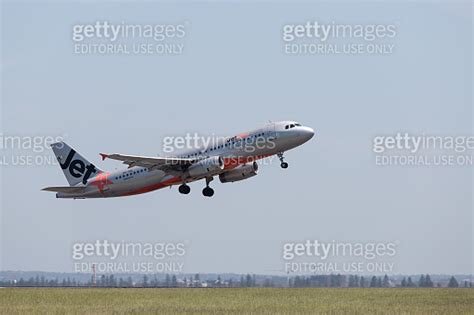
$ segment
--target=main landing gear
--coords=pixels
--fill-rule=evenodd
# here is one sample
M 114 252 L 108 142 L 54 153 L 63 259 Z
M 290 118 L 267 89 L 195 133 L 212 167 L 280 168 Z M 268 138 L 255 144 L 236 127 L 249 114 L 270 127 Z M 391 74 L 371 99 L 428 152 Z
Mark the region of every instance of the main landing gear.
M 186 183 L 183 183 L 183 184 L 179 186 L 179 192 L 182 194 L 189 194 L 191 189 L 190 188 Z
M 202 190 L 202 194 L 207 197 L 211 197 L 214 195 L 214 191 L 210 186 L 209 188 L 209 184 L 213 179 L 212 177 L 208 177 L 207 179 L 206 177 L 206 187 Z M 190 190 L 190 186 L 185 183 L 184 183 L 180 185 L 178 189 L 181 194 L 189 194 L 191 189 Z
M 207 197 L 211 197 L 214 195 L 214 191 L 210 186 L 209 188 L 209 184 L 213 179 L 213 177 L 207 177 L 206 180 L 206 186 L 202 191 L 203 195 Z
M 281 168 L 285 169 L 288 168 L 288 163 L 284 161 L 284 159 L 283 152 L 279 152 L 281 153 L 277 153 L 277 155 L 281 163 L 281 165 L 280 163 Z

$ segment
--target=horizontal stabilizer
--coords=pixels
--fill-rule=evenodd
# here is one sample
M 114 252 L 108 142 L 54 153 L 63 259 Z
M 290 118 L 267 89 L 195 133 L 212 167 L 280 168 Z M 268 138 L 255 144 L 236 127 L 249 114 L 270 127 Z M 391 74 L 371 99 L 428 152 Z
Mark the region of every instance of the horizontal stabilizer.
M 41 190 L 46 191 L 47 191 L 63 193 L 76 194 L 84 193 L 86 189 L 86 187 L 48 187 Z

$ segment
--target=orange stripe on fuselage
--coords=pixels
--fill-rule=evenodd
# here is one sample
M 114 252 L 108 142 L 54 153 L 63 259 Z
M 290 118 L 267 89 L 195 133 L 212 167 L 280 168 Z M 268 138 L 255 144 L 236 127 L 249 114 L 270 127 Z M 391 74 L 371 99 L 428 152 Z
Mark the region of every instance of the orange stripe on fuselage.
M 128 196 L 140 194 L 149 192 L 163 188 L 177 183 L 181 183 L 182 181 L 180 177 L 173 177 L 165 181 L 144 187 L 127 193 L 120 195 L 123 196 Z M 273 154 L 266 154 L 268 155 L 253 156 L 249 157 L 231 158 L 224 158 L 224 169 L 231 169 L 241 165 L 271 156 Z
M 111 185 L 114 183 L 109 179 L 110 173 L 108 172 L 104 172 L 106 173 L 101 173 L 99 174 L 90 181 L 89 185 L 96 186 L 101 194 L 105 194 L 104 193 L 106 186 Z
M 181 182 L 181 178 L 179 177 L 173 177 L 166 181 L 151 185 L 141 188 L 124 194 L 121 196 L 127 196 L 140 194 L 149 192 L 169 186 L 176 183 Z

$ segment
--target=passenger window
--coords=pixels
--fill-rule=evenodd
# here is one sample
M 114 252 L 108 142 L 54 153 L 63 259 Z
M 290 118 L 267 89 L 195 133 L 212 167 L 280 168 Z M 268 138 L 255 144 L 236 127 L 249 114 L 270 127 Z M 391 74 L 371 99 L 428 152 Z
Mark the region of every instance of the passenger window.
M 290 127 L 287 125 L 286 124 L 285 129 L 288 129 Z

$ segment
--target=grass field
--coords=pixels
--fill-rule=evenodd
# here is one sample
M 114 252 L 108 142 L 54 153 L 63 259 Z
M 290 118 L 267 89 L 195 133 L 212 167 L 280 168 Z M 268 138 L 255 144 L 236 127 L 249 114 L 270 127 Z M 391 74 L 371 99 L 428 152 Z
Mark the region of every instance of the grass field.
M 272 314 L 316 313 L 347 314 L 365 314 L 369 313 L 386 314 L 474 314 L 474 289 L 351 289 L 328 289 L 324 288 L 304 289 L 283 289 L 261 288 L 235 289 L 101 289 L 21 288 L 1 288 L 0 293 L 0 314 L 20 314 L 31 313 L 54 314 L 79 313 L 83 314 L 138 313 L 174 314 L 178 313 L 221 314 L 233 313 Z

